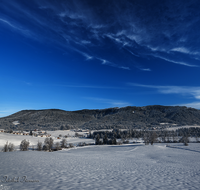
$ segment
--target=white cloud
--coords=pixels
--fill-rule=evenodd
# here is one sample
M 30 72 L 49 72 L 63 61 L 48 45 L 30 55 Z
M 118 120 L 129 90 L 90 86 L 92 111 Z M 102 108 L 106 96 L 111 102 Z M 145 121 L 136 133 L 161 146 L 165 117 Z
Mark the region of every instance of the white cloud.
M 179 61 L 175 61 L 164 57 L 163 56 L 155 55 L 151 55 L 153 56 L 160 59 L 165 60 L 165 61 L 177 64 L 186 66 L 191 67 L 200 67 L 196 65 L 192 65 L 184 62 Z
M 128 67 L 122 66 L 118 67 L 126 70 L 130 70 L 130 68 Z
M 117 100 L 110 99 L 98 98 L 90 97 L 86 97 L 86 99 L 87 99 L 98 102 L 103 103 L 109 104 L 107 105 L 112 107 L 114 106 L 115 107 L 123 107 L 132 105 L 128 102 Z
M 114 67 L 123 69 L 127 70 L 131 70 L 130 69 L 129 67 L 121 66 L 118 65 L 107 60 L 101 58 L 97 58 L 97 57 L 95 58 L 101 61 L 103 65 L 106 65 Z
M 70 48 L 72 49 L 85 57 L 86 57 L 86 60 L 90 60 L 94 58 L 93 56 L 89 55 L 86 53 L 75 48 Z
M 152 70 L 148 68 L 144 68 L 139 70 L 146 71 L 150 71 Z
M 31 31 L 25 30 L 14 24 L 4 19 L 0 18 L 0 21 L 6 24 L 12 28 L 22 33 L 27 36 L 28 34 L 30 36 L 31 35 L 30 32 Z
M 140 87 L 149 88 L 157 89 L 159 93 L 166 94 L 173 94 L 188 95 L 194 97 L 196 99 L 200 99 L 200 87 L 181 86 L 162 86 L 156 85 L 158 86 L 154 85 L 147 85 L 132 83 L 128 83 L 128 85 L 132 86 L 136 86 Z
M 171 49 L 171 51 L 180 52 L 181 53 L 193 55 L 200 55 L 200 53 L 195 51 L 196 52 L 191 51 L 188 49 L 184 47 L 179 47 Z
M 86 44 L 91 44 L 91 42 L 86 40 L 82 40 L 81 43 Z
M 125 48 L 123 49 L 125 49 L 131 54 L 134 56 L 138 57 L 140 56 L 136 54 L 129 50 Z
M 191 103 L 179 104 L 179 106 L 184 106 L 193 108 L 198 109 L 200 109 L 200 102 L 193 102 Z

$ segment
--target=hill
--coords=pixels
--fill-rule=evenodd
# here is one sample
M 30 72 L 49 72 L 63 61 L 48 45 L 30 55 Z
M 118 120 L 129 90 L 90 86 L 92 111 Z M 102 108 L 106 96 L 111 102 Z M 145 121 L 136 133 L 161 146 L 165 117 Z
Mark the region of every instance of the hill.
M 5 129 L 34 129 L 34 128 L 46 130 L 64 129 L 75 128 L 99 129 L 126 128 L 146 128 L 159 125 L 163 123 L 182 125 L 200 125 L 200 110 L 179 106 L 168 106 L 152 105 L 154 106 L 137 107 L 131 106 L 120 108 L 114 108 L 90 110 L 85 109 L 76 111 L 66 111 L 57 109 L 37 110 L 23 110 L 11 115 L 6 117 L 0 118 L 0 128 Z M 17 120 L 20 124 L 16 125 L 12 123 Z

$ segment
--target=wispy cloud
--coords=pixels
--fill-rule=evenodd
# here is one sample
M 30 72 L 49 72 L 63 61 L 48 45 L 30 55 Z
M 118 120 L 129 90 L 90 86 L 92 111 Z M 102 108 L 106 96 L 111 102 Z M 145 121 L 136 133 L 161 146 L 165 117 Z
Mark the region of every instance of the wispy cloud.
M 84 3 L 81 1 L 68 1 L 62 4 L 58 2 L 44 0 L 42 1 L 33 1 L 34 3 L 29 6 L 20 2 L 15 2 L 5 1 L 1 8 L 7 14 L 12 13 L 10 21 L 1 16 L 0 21 L 23 34 L 40 41 L 47 41 L 57 45 L 63 48 L 75 49 L 88 60 L 94 59 L 94 57 L 102 57 L 102 52 L 106 53 L 107 49 L 103 49 L 109 45 L 111 51 L 114 47 L 116 52 L 115 56 L 120 58 L 126 54 L 122 51 L 122 48 L 128 47 L 127 52 L 136 57 L 140 57 L 147 58 L 150 54 L 153 56 L 171 63 L 177 64 L 190 67 L 198 67 L 198 66 L 179 59 L 173 59 L 173 54 L 179 52 L 190 56 L 191 59 L 196 59 L 200 56 L 198 49 L 200 39 L 198 30 L 196 26 L 200 19 L 200 13 L 196 12 L 197 16 L 192 19 L 187 19 L 190 17 L 189 12 L 195 11 L 193 4 L 196 2 L 188 2 L 182 3 L 173 2 L 157 3 L 156 7 L 151 1 L 145 6 L 142 1 L 137 4 L 133 2 L 128 1 L 120 2 L 110 1 L 106 3 L 110 6 L 105 6 L 105 1 L 98 1 L 95 5 L 90 3 Z M 109 61 L 101 63 L 114 67 L 129 70 L 131 69 L 126 66 L 128 61 L 126 59 L 123 64 L 107 58 Z M 88 46 L 89 51 L 84 51 L 77 45 Z M 167 53 L 167 57 L 157 55 L 161 51 Z M 150 71 L 150 69 L 141 69 L 138 66 L 137 68 L 144 71 Z M 117 10 L 121 10 L 122 5 L 124 9 L 119 14 Z M 186 11 L 188 7 L 193 7 L 190 11 Z M 19 17 L 22 21 L 18 25 Z M 190 32 L 185 32 L 188 27 Z M 191 57 L 191 55 L 198 56 L 195 58 Z M 161 14 L 159 10 L 165 10 Z M 98 52 L 101 46 L 101 54 Z M 155 14 L 151 14 L 152 10 Z M 186 22 L 180 22 L 184 20 Z
M 0 18 L 0 21 L 5 24 L 18 31 L 21 33 L 22 33 L 27 36 L 28 35 L 30 35 L 30 31 L 28 30 L 23 29 L 15 24 L 14 24 L 7 20 Z
M 163 57 L 163 56 L 156 55 L 152 55 L 155 57 L 163 60 L 168 62 L 181 65 L 191 67 L 200 67 L 198 65 L 194 65 L 190 64 L 180 61 L 175 61 L 171 59 Z
M 119 100 L 108 99 L 102 98 L 89 97 L 85 97 L 85 99 L 87 99 L 101 103 L 104 103 L 109 105 L 107 106 L 114 107 L 112 106 L 117 107 L 123 107 L 132 105 L 128 102 Z
M 124 89 L 124 90 L 129 88 L 124 87 L 114 86 L 105 86 L 91 85 L 87 85 L 81 84 L 83 85 L 73 84 L 55 84 L 54 86 L 66 87 L 71 88 L 84 88 L 99 89 L 122 89 L 120 90 Z
M 83 40 L 82 39 L 81 43 L 86 44 L 91 44 L 91 41 Z
M 17 109 L 15 108 L 14 110 L 12 106 L 9 106 L 9 108 L 5 108 L 4 110 L 0 110 L 0 117 L 5 117 L 15 113 L 23 109 Z
M 96 57 L 96 59 L 100 60 L 102 63 L 102 65 L 106 65 L 118 68 L 126 70 L 130 70 L 130 68 L 125 66 L 121 66 L 116 64 L 104 59 Z
M 146 71 L 151 71 L 151 69 L 147 68 L 142 68 L 139 70 Z
M 90 60 L 92 60 L 94 57 L 86 53 L 75 48 L 72 49 L 85 57 L 87 61 Z
M 200 87 L 183 86 L 169 86 L 151 85 L 147 85 L 132 83 L 126 83 L 130 86 L 135 86 L 147 88 L 157 89 L 158 92 L 164 94 L 177 94 L 190 96 L 195 98 L 196 99 L 200 99 Z
M 171 49 L 171 51 L 178 52 L 191 55 L 200 55 L 200 52 L 194 51 L 192 51 L 184 47 L 179 47 Z
M 184 106 L 193 108 L 198 109 L 200 109 L 200 102 L 192 102 L 190 103 L 180 104 L 177 106 Z

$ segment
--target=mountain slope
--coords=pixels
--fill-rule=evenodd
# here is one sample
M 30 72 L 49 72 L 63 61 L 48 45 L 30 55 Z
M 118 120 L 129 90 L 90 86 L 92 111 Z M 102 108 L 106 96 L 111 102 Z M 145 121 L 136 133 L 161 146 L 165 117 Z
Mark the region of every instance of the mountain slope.
M 167 106 L 153 105 L 155 106 L 135 107 L 130 106 L 122 108 L 112 108 L 97 110 L 87 110 L 87 109 L 76 111 L 66 111 L 57 109 L 37 110 L 23 110 L 9 116 L 0 119 L 0 128 L 7 129 L 11 128 L 14 129 L 31 129 L 38 128 L 46 130 L 47 129 L 60 129 L 61 126 L 63 129 L 74 128 L 86 128 L 90 129 L 115 128 L 115 127 L 122 128 L 140 128 L 151 127 L 157 125 L 161 123 L 167 123 L 181 125 L 193 125 L 195 124 L 200 125 L 200 110 L 192 108 L 183 107 L 177 106 Z M 12 123 L 15 121 L 19 121 L 20 124 L 16 126 Z

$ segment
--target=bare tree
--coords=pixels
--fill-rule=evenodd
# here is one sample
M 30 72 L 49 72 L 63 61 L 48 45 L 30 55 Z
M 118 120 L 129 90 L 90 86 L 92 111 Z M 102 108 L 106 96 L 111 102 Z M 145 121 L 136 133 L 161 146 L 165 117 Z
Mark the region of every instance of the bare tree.
M 61 149 L 60 144 L 59 142 L 56 142 L 55 145 L 57 151 Z
M 9 151 L 8 148 L 8 141 L 7 141 L 2 150 L 4 152 L 8 152 Z
M 154 142 L 155 143 L 157 139 L 157 135 L 156 132 L 154 132 L 150 134 L 150 142 L 152 146 Z
M 145 131 L 143 138 L 145 145 L 149 145 L 149 134 L 146 132 Z
M 62 139 L 61 143 L 61 147 L 64 148 L 68 147 L 67 146 L 67 140 L 66 139 Z
M 198 143 L 199 141 L 199 139 L 197 135 L 195 135 L 196 142 Z
M 50 151 L 52 150 L 53 143 L 53 139 L 50 137 L 51 138 L 47 138 L 49 137 L 45 138 L 44 144 L 46 145 L 46 149 Z
M 30 142 L 25 139 L 21 141 L 20 148 L 21 151 L 27 151 L 30 144 Z
M 187 135 L 183 137 L 183 142 L 185 146 L 188 146 L 189 140 Z
M 9 142 L 8 148 L 9 152 L 10 152 L 14 151 L 15 147 L 14 144 L 10 143 Z
M 2 150 L 4 152 L 10 152 L 14 151 L 14 144 L 10 143 L 8 145 L 8 141 L 7 141 Z
M 40 151 L 42 150 L 42 142 L 39 142 L 38 140 L 37 146 L 37 150 Z

